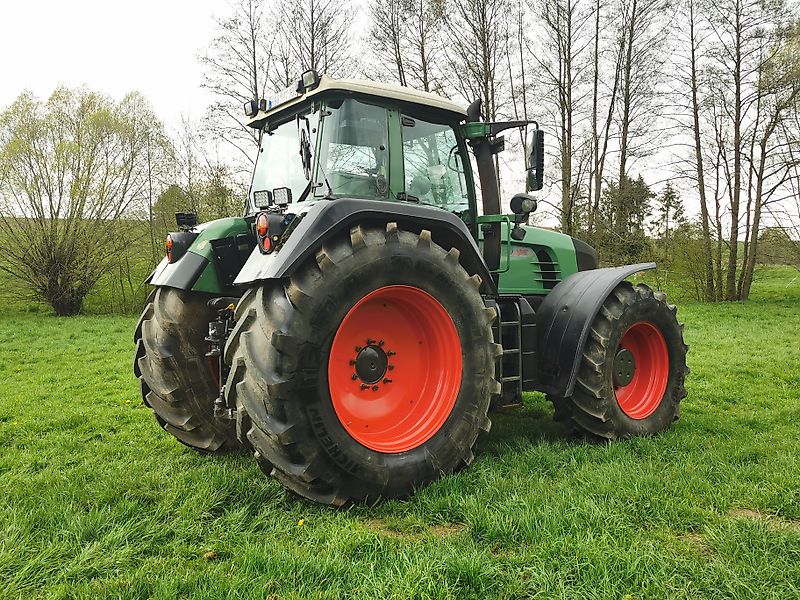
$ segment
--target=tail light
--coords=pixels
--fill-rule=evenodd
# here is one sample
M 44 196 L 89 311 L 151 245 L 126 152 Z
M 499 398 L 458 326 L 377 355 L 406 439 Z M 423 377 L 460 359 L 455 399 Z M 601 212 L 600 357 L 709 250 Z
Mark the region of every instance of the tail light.
M 200 233 L 197 232 L 182 231 L 184 232 L 172 232 L 167 235 L 165 240 L 166 258 L 169 263 L 174 263 L 181 259 L 188 250 Z
M 269 229 L 269 221 L 268 217 L 266 213 L 260 213 L 257 218 L 256 227 L 257 235 L 260 237 L 266 237 L 268 233 Z
M 259 248 L 262 253 L 270 253 L 274 248 L 271 229 L 276 229 L 275 234 L 280 233 L 275 227 L 271 228 L 270 225 L 270 217 L 277 219 L 282 218 L 278 215 L 271 215 L 265 212 L 262 212 L 258 214 L 255 225 L 255 230 Z M 278 238 L 276 234 L 274 238 Z

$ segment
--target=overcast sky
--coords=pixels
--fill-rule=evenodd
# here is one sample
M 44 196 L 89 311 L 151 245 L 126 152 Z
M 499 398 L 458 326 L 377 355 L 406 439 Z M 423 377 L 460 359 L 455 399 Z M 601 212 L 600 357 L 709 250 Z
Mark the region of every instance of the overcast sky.
M 157 114 L 169 125 L 174 127 L 182 114 L 200 117 L 209 101 L 201 88 L 201 69 L 196 57 L 212 38 L 214 30 L 213 16 L 225 14 L 228 4 L 223 0 L 135 0 L 130 2 L 87 0 L 0 0 L 0 107 L 8 106 L 25 88 L 45 99 L 60 83 L 73 87 L 81 84 L 119 99 L 128 91 L 139 90 L 151 101 Z

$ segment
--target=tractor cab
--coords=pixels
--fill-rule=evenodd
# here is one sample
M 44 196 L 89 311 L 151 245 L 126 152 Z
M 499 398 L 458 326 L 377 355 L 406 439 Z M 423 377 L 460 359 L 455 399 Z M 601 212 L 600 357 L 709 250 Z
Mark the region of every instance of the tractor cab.
M 398 201 L 438 207 L 465 216 L 474 215 L 476 202 L 466 158 L 466 144 L 458 124 L 467 116 L 459 106 L 435 95 L 396 86 L 360 81 L 337 80 L 309 75 L 310 87 L 298 86 L 296 93 L 289 90 L 270 100 L 253 101 L 244 106 L 251 120 L 248 124 L 259 131 L 259 150 L 251 184 L 247 213 L 261 210 L 284 210 L 294 203 L 292 211 L 302 210 L 302 203 L 312 203 L 321 199 L 354 198 Z

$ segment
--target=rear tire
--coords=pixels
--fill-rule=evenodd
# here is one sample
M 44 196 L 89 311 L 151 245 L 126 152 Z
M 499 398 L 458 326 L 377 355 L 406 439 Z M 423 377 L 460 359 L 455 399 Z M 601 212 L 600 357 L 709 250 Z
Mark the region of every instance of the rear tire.
M 261 468 L 295 493 L 318 503 L 333 505 L 407 496 L 415 489 L 473 462 L 473 446 L 480 430 L 490 429 L 487 411 L 492 394 L 499 393 L 499 384 L 494 378 L 494 361 L 501 348 L 493 342 L 491 327 L 496 311 L 486 308 L 479 293 L 480 279 L 465 273 L 455 249 L 448 252 L 432 242 L 428 231 L 417 234 L 400 230 L 391 222 L 384 231 L 354 227 L 348 237 L 327 244 L 288 280 L 271 282 L 247 292 L 236 310 L 237 323 L 226 347 L 226 362 L 232 366 L 226 387 L 228 405 L 236 405 L 242 434 L 251 443 Z M 402 367 L 400 352 L 388 361 L 397 360 L 397 368 L 370 376 L 374 363 L 356 364 L 361 345 L 387 349 L 400 348 L 404 331 L 436 346 L 423 321 L 429 316 L 419 312 L 401 328 L 387 327 L 392 319 L 365 319 L 351 329 L 353 313 L 365 302 L 396 302 L 381 295 L 401 288 L 413 296 L 426 296 L 442 308 L 454 327 L 459 367 L 452 394 L 433 407 L 434 418 L 418 429 L 410 425 L 405 439 L 392 424 L 404 428 L 413 409 L 389 411 L 371 421 L 369 401 L 391 404 L 389 394 L 400 393 L 398 406 L 437 401 L 437 394 L 419 393 L 418 381 L 442 372 L 443 380 L 448 378 L 448 361 L 419 363 L 417 352 L 407 351 L 415 369 Z M 383 417 L 385 435 L 371 436 Z M 386 425 L 388 413 L 399 415 L 397 422 Z M 352 363 L 342 353 L 352 349 Z M 386 363 L 375 349 L 381 369 Z M 402 295 L 394 298 L 402 309 Z M 342 401 L 342 388 L 350 394 Z M 418 420 L 425 424 L 424 410 Z M 359 327 L 367 327 L 362 337 Z
M 668 304 L 663 293 L 653 291 L 645 284 L 633 285 L 625 280 L 617 286 L 605 301 L 593 322 L 582 352 L 581 362 L 573 395 L 567 398 L 548 396 L 555 408 L 555 418 L 563 423 L 568 432 L 599 441 L 659 434 L 667 430 L 680 414 L 679 403 L 687 394 L 684 383 L 689 370 L 686 364 L 687 347 L 683 339 L 683 325 L 677 321 L 675 306 Z M 635 363 L 635 369 L 624 367 Z
M 148 299 L 135 331 L 134 340 L 135 344 L 134 373 L 139 378 L 143 403 L 152 410 L 156 420 L 162 428 L 187 446 L 205 453 L 218 453 L 240 448 L 233 423 L 213 417 L 213 404 L 218 392 L 206 354 L 208 346 L 204 339 L 207 333 L 208 323 L 216 317 L 206 304 L 208 298 L 194 293 L 165 287 L 156 289 Z

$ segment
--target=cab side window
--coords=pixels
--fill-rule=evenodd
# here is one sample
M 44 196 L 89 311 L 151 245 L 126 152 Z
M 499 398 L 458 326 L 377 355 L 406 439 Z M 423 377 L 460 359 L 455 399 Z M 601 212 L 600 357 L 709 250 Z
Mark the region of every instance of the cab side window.
M 403 115 L 402 120 L 403 153 L 406 193 L 418 198 L 421 203 L 434 205 L 452 212 L 460 212 L 468 209 L 468 194 L 464 170 L 455 133 L 450 125 L 430 122 Z

